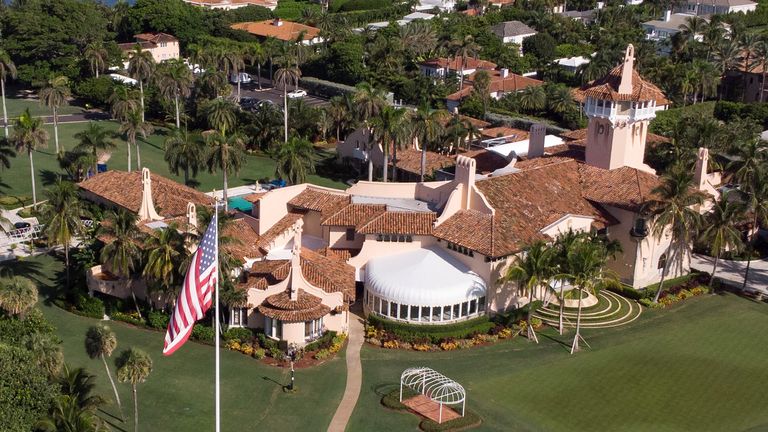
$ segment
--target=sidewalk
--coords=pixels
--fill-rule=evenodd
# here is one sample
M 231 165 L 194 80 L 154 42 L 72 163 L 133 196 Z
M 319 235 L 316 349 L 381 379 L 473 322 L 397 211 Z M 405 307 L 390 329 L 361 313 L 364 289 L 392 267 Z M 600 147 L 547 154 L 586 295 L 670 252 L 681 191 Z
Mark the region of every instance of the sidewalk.
M 360 358 L 360 352 L 364 339 L 364 332 L 363 319 L 355 313 L 351 311 L 350 318 L 349 338 L 346 353 L 347 377 L 345 391 L 342 399 L 328 428 L 328 432 L 342 432 L 345 430 L 359 397 L 362 381 L 362 368 Z
M 768 295 L 768 258 L 761 260 L 753 260 L 750 265 L 749 277 L 747 285 L 747 288 Z M 740 287 L 743 282 L 746 269 L 747 261 L 732 261 L 719 259 L 717 271 L 715 276 L 719 278 L 735 284 Z M 702 255 L 698 255 L 694 254 L 691 259 L 691 268 L 702 271 L 711 272 L 714 262 L 714 258 Z

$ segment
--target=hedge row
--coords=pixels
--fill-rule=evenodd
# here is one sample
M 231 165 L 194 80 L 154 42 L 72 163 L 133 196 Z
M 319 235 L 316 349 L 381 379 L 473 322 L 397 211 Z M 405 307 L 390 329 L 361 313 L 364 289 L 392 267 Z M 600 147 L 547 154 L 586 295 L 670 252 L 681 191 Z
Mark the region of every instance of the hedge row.
M 343 96 L 347 94 L 354 94 L 357 90 L 355 87 L 311 77 L 302 77 L 300 80 L 300 85 L 308 90 L 311 94 L 329 98 L 336 96 Z
M 613 284 L 607 288 L 608 290 L 628 298 L 639 301 L 643 299 L 650 299 L 654 298 L 659 288 L 659 283 L 655 283 L 642 289 L 638 289 L 622 284 Z M 687 287 L 688 285 L 701 283 L 706 280 L 708 274 L 699 272 L 691 272 L 689 274 L 675 278 L 668 279 L 664 281 L 664 291 L 673 291 Z
M 477 334 L 486 334 L 496 325 L 487 317 L 481 317 L 459 323 L 442 325 L 417 325 L 397 322 L 385 319 L 372 314 L 368 316 L 368 321 L 371 326 L 384 330 L 393 334 L 401 341 L 411 343 L 423 340 L 430 340 L 433 344 L 449 338 L 462 339 L 467 338 Z

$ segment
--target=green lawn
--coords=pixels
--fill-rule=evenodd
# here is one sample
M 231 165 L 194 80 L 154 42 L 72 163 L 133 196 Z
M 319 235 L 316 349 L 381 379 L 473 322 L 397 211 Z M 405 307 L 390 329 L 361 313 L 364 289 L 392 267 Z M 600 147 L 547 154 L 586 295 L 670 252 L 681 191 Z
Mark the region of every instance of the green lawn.
M 25 152 L 17 155 L 11 162 L 11 168 L 0 172 L 0 178 L 5 186 L 0 189 L 5 195 L 20 196 L 31 196 L 31 185 L 29 160 Z M 164 141 L 168 131 L 164 129 L 158 129 L 146 140 L 140 140 L 142 166 L 146 166 L 155 173 L 183 182 L 183 175 L 177 176 L 171 174 L 164 159 Z M 38 199 L 42 199 L 41 188 L 52 182 L 61 171 L 55 156 L 55 149 L 53 141 L 53 126 L 46 126 L 51 138 L 47 149 L 39 149 L 33 156 L 37 177 Z M 274 178 L 275 166 L 274 161 L 262 156 L 248 155 L 246 163 L 238 175 L 230 177 L 229 182 L 230 187 L 246 184 L 252 184 L 262 178 Z M 59 130 L 60 144 L 66 149 L 71 149 L 79 142 L 73 136 L 86 127 L 87 123 L 69 123 L 60 125 Z M 107 164 L 109 169 L 127 170 L 127 142 L 120 137 L 115 137 L 117 146 Z M 203 169 L 195 179 L 199 182 L 198 189 L 206 192 L 223 187 L 221 173 L 212 174 Z M 310 183 L 336 188 L 346 187 L 342 182 L 326 177 L 312 175 L 307 178 Z M 105 121 L 101 122 L 106 128 L 116 131 L 118 127 L 117 122 Z M 136 168 L 135 148 L 132 148 L 132 169 Z M 326 159 L 334 156 L 330 154 L 325 154 Z
M 462 383 L 467 391 L 469 407 L 483 417 L 485 423 L 476 430 L 499 431 L 689 431 L 768 430 L 768 412 L 765 408 L 768 377 L 768 346 L 763 342 L 768 334 L 768 305 L 726 294 L 698 297 L 666 310 L 645 310 L 640 320 L 625 327 L 583 332 L 592 348 L 570 357 L 566 346 L 571 340 L 547 329 L 540 337 L 542 343 L 535 345 L 521 338 L 491 346 L 467 351 L 432 353 L 392 351 L 365 346 L 362 353 L 364 377 L 362 394 L 348 431 L 387 430 L 416 430 L 419 421 L 414 415 L 386 410 L 379 403 L 381 396 L 398 386 L 400 372 L 406 368 L 421 365 L 431 367 Z
M 325 431 L 344 391 L 346 371 L 343 355 L 317 367 L 296 372 L 296 384 L 299 390 L 296 394 L 283 393 L 281 386 L 289 381 L 288 370 L 263 365 L 257 361 L 238 353 L 221 350 L 221 375 L 222 431 L 247 430 Z M 117 353 L 131 346 L 142 348 L 152 356 L 154 369 L 147 382 L 138 386 L 140 422 L 140 431 L 200 431 L 213 429 L 214 353 L 212 347 L 190 342 L 170 357 L 162 357 L 163 334 L 134 328 L 118 322 L 110 324 L 117 334 L 118 342 Z M 62 338 L 66 362 L 72 367 L 84 367 L 97 376 L 97 392 L 104 396 L 114 397 L 101 361 L 87 358 L 84 348 L 84 337 L 86 329 L 99 321 L 70 314 L 42 301 L 40 306 L 46 316 L 57 328 L 57 334 Z M 16 263 L 16 274 L 24 274 L 38 281 L 44 294 L 64 267 L 48 255 Z M 118 412 L 115 406 L 109 406 L 101 416 L 111 422 L 114 431 L 133 431 L 130 386 L 118 384 L 128 421 L 123 423 L 113 418 Z
M 51 116 L 52 114 L 50 109 L 41 105 L 37 99 L 14 98 L 6 98 L 6 104 L 9 120 L 17 117 L 28 107 L 33 116 Z M 81 113 L 84 109 L 81 107 L 67 104 L 59 108 L 59 114 L 62 115 L 77 113 Z M 0 110 L 0 124 L 2 124 L 2 113 Z

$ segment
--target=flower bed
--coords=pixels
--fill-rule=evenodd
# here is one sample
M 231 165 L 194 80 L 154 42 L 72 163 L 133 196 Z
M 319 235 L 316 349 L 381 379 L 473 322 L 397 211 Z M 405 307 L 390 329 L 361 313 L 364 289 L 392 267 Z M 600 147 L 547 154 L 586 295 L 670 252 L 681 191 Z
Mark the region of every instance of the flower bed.
M 709 288 L 702 286 L 697 286 L 690 289 L 677 287 L 676 289 L 670 291 L 666 291 L 659 299 L 658 303 L 653 303 L 652 299 L 642 298 L 639 303 L 649 308 L 663 308 L 691 297 L 698 296 L 709 292 Z
M 238 328 L 232 328 L 225 335 L 225 348 L 236 351 L 275 366 L 285 366 L 289 364 L 285 350 L 281 349 L 277 341 L 269 338 L 262 332 L 258 331 L 254 334 L 250 329 Z M 327 331 L 322 337 L 301 348 L 295 350 L 294 367 L 299 368 L 313 366 L 331 358 L 342 349 L 347 338 L 345 333 L 338 334 L 332 331 Z M 250 336 L 244 333 L 249 332 Z
M 435 334 L 425 335 L 424 331 L 421 326 L 407 325 L 398 325 L 398 331 L 394 331 L 379 325 L 381 318 L 369 318 L 368 322 L 365 327 L 365 340 L 369 344 L 387 349 L 397 349 L 421 351 L 448 351 L 466 349 L 476 346 L 492 344 L 501 340 L 513 338 L 525 331 L 527 324 L 524 320 L 516 322 L 510 326 L 495 324 L 486 320 L 490 326 L 480 326 L 486 331 L 478 331 L 474 322 L 465 328 L 474 330 L 467 332 L 460 330 L 453 334 L 449 331 Z M 542 321 L 537 318 L 532 318 L 532 325 L 537 328 L 542 326 Z M 436 335 L 448 334 L 448 336 L 438 336 Z M 410 328 L 414 329 L 409 332 Z

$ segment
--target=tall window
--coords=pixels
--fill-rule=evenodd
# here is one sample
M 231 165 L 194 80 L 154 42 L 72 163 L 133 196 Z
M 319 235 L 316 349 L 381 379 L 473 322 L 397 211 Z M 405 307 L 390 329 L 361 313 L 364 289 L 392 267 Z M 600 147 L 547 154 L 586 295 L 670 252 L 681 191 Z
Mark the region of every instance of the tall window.
M 231 326 L 246 326 L 247 324 L 248 308 L 233 308 L 231 311 Z
M 282 339 L 282 323 L 280 320 L 269 318 L 271 317 L 265 317 L 265 333 L 270 337 L 276 339 Z
M 305 340 L 312 340 L 317 338 L 321 336 L 323 331 L 323 318 L 321 318 L 305 322 Z

